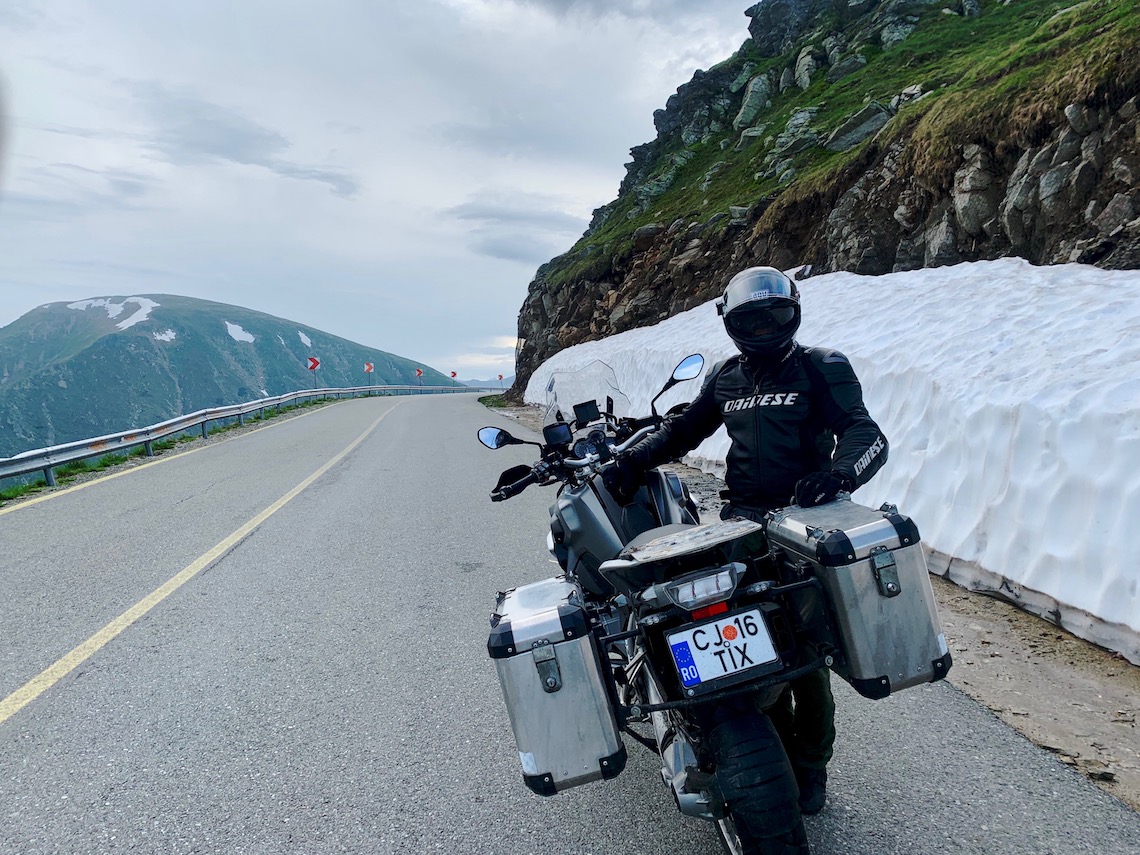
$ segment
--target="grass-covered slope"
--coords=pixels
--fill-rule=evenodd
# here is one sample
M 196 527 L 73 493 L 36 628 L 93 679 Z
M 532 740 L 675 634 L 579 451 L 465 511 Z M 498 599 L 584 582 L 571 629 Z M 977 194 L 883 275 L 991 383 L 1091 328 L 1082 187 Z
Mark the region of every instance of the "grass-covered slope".
M 979 18 L 943 14 L 943 3 L 921 9 L 917 29 L 903 41 L 887 49 L 867 41 L 845 53 L 860 52 L 868 64 L 833 84 L 820 73 L 806 91 L 795 86 L 776 96 L 755 123 L 766 126 L 769 135 L 736 152 L 740 132 L 724 125 L 697 144 L 686 145 L 678 134 L 660 136 L 653 144 L 653 164 L 641 186 L 674 172 L 670 187 L 647 206 L 632 187 L 607 207 L 603 223 L 545 269 L 545 278 L 552 284 L 608 273 L 614 262 L 632 250 L 634 231 L 644 225 L 727 214 L 730 206 L 748 206 L 775 196 L 764 222 L 775 223 L 790 205 L 798 204 L 848 180 L 847 170 L 860 162 L 861 156 L 897 135 L 909 133 L 905 167 L 932 189 L 947 189 L 960 162 L 959 150 L 966 142 L 995 142 L 998 153 L 1039 143 L 1069 103 L 1121 103 L 1140 91 L 1140 3 L 1135 0 L 1010 0 L 986 0 Z M 764 178 L 759 170 L 777 135 L 799 109 L 818 108 L 811 125 L 823 137 L 872 99 L 885 104 L 904 89 L 918 84 L 929 94 L 919 102 L 903 106 L 878 140 L 839 154 L 816 146 L 792 156 L 797 178 L 783 186 L 777 176 Z M 767 71 L 776 76 L 796 60 L 799 47 L 777 57 L 761 58 L 750 40 L 734 56 L 712 70 L 732 80 L 751 62 L 753 75 Z M 828 29 L 828 21 L 820 21 L 820 33 Z M 709 179 L 708 170 L 724 163 Z

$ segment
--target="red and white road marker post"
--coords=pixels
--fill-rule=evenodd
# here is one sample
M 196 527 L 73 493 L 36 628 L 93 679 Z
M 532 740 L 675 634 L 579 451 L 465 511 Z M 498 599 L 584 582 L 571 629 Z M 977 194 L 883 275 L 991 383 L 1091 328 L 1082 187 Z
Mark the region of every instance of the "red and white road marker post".
M 314 392 L 317 387 L 316 372 L 320 365 L 320 361 L 317 357 L 310 356 L 308 359 L 308 370 L 312 372 L 313 386 Z

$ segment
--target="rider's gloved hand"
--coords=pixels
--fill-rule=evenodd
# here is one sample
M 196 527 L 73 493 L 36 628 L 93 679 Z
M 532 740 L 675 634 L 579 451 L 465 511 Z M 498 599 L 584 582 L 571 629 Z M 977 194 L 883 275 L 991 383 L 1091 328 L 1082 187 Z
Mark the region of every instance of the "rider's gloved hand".
M 795 487 L 794 502 L 801 507 L 807 508 L 827 503 L 835 499 L 840 491 L 849 491 L 855 486 L 847 475 L 834 471 L 826 471 L 813 473 L 798 481 Z
M 619 457 L 616 461 L 602 472 L 602 483 L 620 504 L 627 504 L 632 501 L 638 489 L 644 482 L 644 473 L 642 469 L 627 458 Z

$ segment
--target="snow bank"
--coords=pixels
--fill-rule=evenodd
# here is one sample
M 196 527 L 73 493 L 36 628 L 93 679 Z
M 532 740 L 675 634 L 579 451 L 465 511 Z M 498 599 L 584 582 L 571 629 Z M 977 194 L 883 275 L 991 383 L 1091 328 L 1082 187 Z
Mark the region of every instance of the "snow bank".
M 799 341 L 833 347 L 848 354 L 863 384 L 866 404 L 892 444 L 887 465 L 855 498 L 871 507 L 890 500 L 915 519 L 928 547 L 953 558 L 948 575 L 972 587 L 999 586 L 1005 595 L 1140 663 L 1140 561 L 1132 547 L 1130 527 L 1140 524 L 1140 271 L 1111 272 L 1080 265 L 1036 267 L 1015 258 L 875 277 L 836 273 L 800 282 L 804 309 Z M 611 365 L 636 411 L 643 411 L 680 358 L 693 351 L 705 354 L 706 368 L 735 351 L 711 302 L 657 324 L 565 350 L 540 366 L 527 387 L 526 400 L 542 404 L 551 372 L 572 370 L 598 358 Z M 722 428 L 697 449 L 688 462 L 721 473 L 728 442 Z M 659 411 L 698 392 L 698 383 L 683 383 L 659 402 Z
M 298 331 L 298 335 L 301 341 L 305 347 L 311 347 L 312 343 L 311 339 L 302 331 Z

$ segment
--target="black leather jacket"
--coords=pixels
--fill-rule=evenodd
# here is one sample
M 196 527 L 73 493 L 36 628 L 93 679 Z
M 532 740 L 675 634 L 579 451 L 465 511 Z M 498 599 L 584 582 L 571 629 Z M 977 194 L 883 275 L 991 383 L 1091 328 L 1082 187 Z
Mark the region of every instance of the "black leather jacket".
M 730 439 L 725 478 L 730 504 L 762 512 L 789 504 L 797 481 L 812 472 L 832 470 L 847 476 L 855 487 L 863 485 L 884 465 L 889 444 L 863 404 L 861 387 L 847 358 L 838 351 L 795 345 L 787 359 L 767 372 L 754 370 L 742 356 L 733 356 L 711 369 L 697 398 L 681 414 L 667 419 L 665 426 L 626 452 L 631 462 L 644 469 L 684 456 L 724 423 Z

